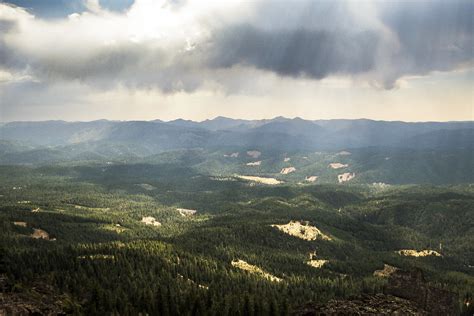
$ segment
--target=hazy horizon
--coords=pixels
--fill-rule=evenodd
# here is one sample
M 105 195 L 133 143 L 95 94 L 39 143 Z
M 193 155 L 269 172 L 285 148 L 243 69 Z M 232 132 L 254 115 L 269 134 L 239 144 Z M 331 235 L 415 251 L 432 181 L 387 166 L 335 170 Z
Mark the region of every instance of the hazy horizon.
M 3 124 L 19 122 L 44 122 L 53 121 L 73 123 L 78 122 L 108 121 L 121 122 L 139 121 L 146 122 L 150 122 L 157 121 L 166 123 L 178 120 L 190 121 L 200 123 L 207 121 L 212 121 L 220 118 L 225 119 L 249 121 L 269 121 L 281 118 L 282 119 L 292 120 L 299 119 L 307 121 L 335 121 L 339 120 L 356 121 L 360 120 L 361 121 L 390 122 L 413 123 L 449 123 L 453 122 L 457 123 L 468 122 L 474 122 L 474 120 L 457 120 L 435 121 L 425 120 L 427 121 L 415 121 L 393 120 L 389 120 L 365 118 L 333 118 L 329 119 L 321 118 L 314 119 L 295 116 L 297 117 L 289 117 L 281 116 L 258 118 L 239 118 L 223 116 L 219 115 L 201 120 L 196 120 L 179 117 L 175 118 L 167 119 L 166 120 L 157 118 L 153 119 L 134 120 L 130 119 L 130 120 L 111 119 L 101 118 L 89 120 L 70 120 L 58 119 L 36 120 L 22 120 L 0 121 Z
M 0 2 L 0 121 L 51 120 L 86 121 L 100 119 L 120 120 L 187 119 L 199 121 L 218 116 L 251 119 L 260 119 L 279 116 L 313 119 L 365 118 L 377 120 L 426 121 L 464 121 L 473 119 L 474 47 L 472 17 L 473 1 L 388 2 L 378 1 L 299 1 L 291 3 L 263 0 L 250 2 L 232 1 L 222 2 L 126 0 L 122 1 L 98 0 L 47 1 L 9 0 Z

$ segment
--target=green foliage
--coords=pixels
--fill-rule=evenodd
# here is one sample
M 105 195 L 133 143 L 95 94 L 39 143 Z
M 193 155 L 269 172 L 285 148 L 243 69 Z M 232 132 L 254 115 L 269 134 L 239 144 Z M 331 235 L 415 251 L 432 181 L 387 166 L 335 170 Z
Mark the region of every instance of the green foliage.
M 404 268 L 419 267 L 427 272 L 427 278 L 433 283 L 459 293 L 461 298 L 473 294 L 474 284 L 474 230 L 474 191 L 471 185 L 436 186 L 306 185 L 287 184 L 273 187 L 259 185 L 253 186 L 233 178 L 216 179 L 215 174 L 228 172 L 214 169 L 212 177 L 204 171 L 205 162 L 197 157 L 191 159 L 176 153 L 157 163 L 123 164 L 83 164 L 71 166 L 0 166 L 0 272 L 5 274 L 16 284 L 15 291 L 26 291 L 34 282 L 41 281 L 53 286 L 58 293 L 68 293 L 70 298 L 64 304 L 70 312 L 89 315 L 117 313 L 135 315 L 139 313 L 154 315 L 287 315 L 292 309 L 310 301 L 323 302 L 335 297 L 346 297 L 357 293 L 381 291 L 384 281 L 372 277 L 373 270 L 382 268 L 384 263 Z M 270 225 L 287 223 L 292 220 L 307 222 L 332 237 L 332 241 L 322 240 L 307 241 L 285 234 Z M 233 267 L 230 262 L 237 259 L 244 260 L 283 280 L 276 283 Z M 400 249 L 433 249 L 442 253 L 444 257 L 403 257 L 394 252 Z M 318 270 L 306 264 L 310 254 L 315 252 L 318 258 L 330 261 Z M 44 229 L 54 241 L 30 238 L 34 228 Z M 143 224 L 141 218 L 151 216 L 162 224 L 158 227 Z M 176 208 L 197 209 L 196 215 L 182 216 Z M 309 161 L 307 168 L 316 168 L 316 163 Z M 327 168 L 330 157 L 319 166 Z M 25 228 L 13 222 L 26 222 Z M 214 159 L 223 159 L 219 152 Z

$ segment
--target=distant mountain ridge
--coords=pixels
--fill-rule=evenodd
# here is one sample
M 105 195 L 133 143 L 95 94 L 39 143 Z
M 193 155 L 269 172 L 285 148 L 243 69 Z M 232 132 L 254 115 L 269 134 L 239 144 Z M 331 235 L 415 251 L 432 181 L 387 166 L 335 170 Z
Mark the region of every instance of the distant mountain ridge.
M 437 147 L 473 147 L 472 132 L 474 128 L 474 122 L 434 122 L 412 123 L 393 121 L 376 121 L 364 119 L 350 120 L 306 120 L 299 118 L 290 119 L 279 117 L 268 120 L 244 120 L 219 117 L 201 122 L 180 119 L 167 122 L 159 121 L 112 121 L 102 120 L 87 122 L 46 121 L 36 122 L 16 122 L 6 123 L 0 126 L 0 140 L 17 141 L 30 145 L 49 146 L 67 145 L 85 142 L 99 142 L 140 143 L 153 148 L 157 151 L 184 148 L 203 148 L 219 146 L 260 146 L 269 147 L 280 146 L 281 150 L 290 149 L 299 150 L 355 148 L 373 146 L 417 147 L 421 144 L 424 148 Z

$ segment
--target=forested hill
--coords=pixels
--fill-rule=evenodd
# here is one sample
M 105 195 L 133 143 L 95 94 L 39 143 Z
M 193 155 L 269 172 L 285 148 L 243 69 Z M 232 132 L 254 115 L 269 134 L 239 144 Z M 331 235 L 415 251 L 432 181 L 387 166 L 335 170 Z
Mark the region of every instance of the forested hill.
M 189 168 L 200 173 L 217 176 L 227 176 L 240 175 L 273 178 L 283 182 L 302 183 L 310 182 L 327 183 L 445 184 L 474 183 L 474 122 L 418 123 L 392 122 L 364 120 L 344 120 L 312 121 L 300 119 L 288 119 L 280 117 L 270 120 L 236 120 L 219 117 L 215 119 L 201 122 L 178 120 L 168 122 L 156 121 L 113 121 L 73 122 L 56 121 L 7 123 L 0 126 L 0 165 L 37 165 L 58 164 L 77 165 L 93 163 L 113 165 L 179 163 L 181 167 Z
M 473 147 L 474 122 L 436 122 L 416 123 L 377 121 L 363 119 L 357 120 L 327 120 L 311 121 L 298 118 L 290 119 L 279 117 L 269 120 L 237 120 L 219 117 L 214 119 L 200 122 L 177 120 L 167 122 L 157 121 L 109 121 L 103 120 L 88 122 L 45 121 L 41 122 L 16 122 L 6 123 L 0 126 L 0 139 L 20 142 L 34 146 L 41 145 L 53 146 L 103 141 L 108 142 L 131 143 L 138 141 L 157 150 L 184 148 L 206 148 L 218 146 L 259 146 L 298 150 L 315 149 L 325 149 L 332 150 L 373 146 L 406 147 L 415 148 L 421 146 L 431 148 L 441 147 L 450 148 L 454 147 L 459 148 Z

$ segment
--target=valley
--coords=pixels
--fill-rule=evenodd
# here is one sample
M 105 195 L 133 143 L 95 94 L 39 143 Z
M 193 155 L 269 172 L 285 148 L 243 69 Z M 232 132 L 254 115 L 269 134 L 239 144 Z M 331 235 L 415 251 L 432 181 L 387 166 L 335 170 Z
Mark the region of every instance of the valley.
M 149 165 L 27 166 L 0 166 L 2 182 L 0 188 L 2 273 L 26 292 L 33 282 L 45 282 L 58 294 L 68 293 L 68 298 L 60 301 L 68 312 L 99 313 L 112 310 L 123 313 L 190 313 L 194 310 L 234 313 L 243 313 L 243 308 L 258 310 L 258 314 L 288 313 L 309 301 L 322 302 L 359 293 L 378 293 L 385 281 L 372 275 L 386 264 L 404 269 L 418 267 L 423 269 L 433 284 L 442 284 L 462 297 L 471 295 L 474 287 L 473 252 L 474 188 L 470 185 L 451 185 L 439 186 L 421 185 L 381 186 L 377 184 L 344 185 L 283 183 L 276 185 L 261 184 L 255 185 L 235 177 L 216 179 L 212 176 L 195 173 L 180 164 Z M 439 255 L 416 255 L 427 250 Z
M 357 295 L 382 293 L 386 282 L 384 267 L 403 270 L 422 269 L 429 283 L 456 293 L 460 310 L 466 309 L 465 298 L 472 296 L 474 287 L 474 192 L 471 144 L 448 150 L 444 146 L 427 149 L 391 146 L 347 147 L 320 150 L 290 149 L 255 145 L 223 147 L 183 148 L 142 152 L 133 150 L 130 142 L 96 147 L 94 143 L 19 146 L 26 140 L 24 134 L 20 140 L 3 140 L 0 171 L 0 249 L 2 254 L 0 272 L 9 288 L 16 289 L 7 298 L 35 297 L 38 288 L 45 288 L 48 296 L 57 298 L 50 307 L 29 301 L 23 302 L 32 308 L 48 308 L 74 314 L 103 314 L 109 312 L 123 314 L 289 315 L 309 302 L 320 304 Z M 91 153 L 91 148 L 103 151 Z M 52 157 L 44 152 L 56 152 Z

